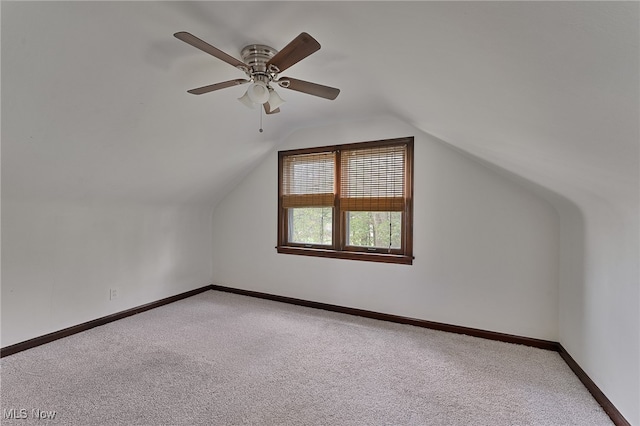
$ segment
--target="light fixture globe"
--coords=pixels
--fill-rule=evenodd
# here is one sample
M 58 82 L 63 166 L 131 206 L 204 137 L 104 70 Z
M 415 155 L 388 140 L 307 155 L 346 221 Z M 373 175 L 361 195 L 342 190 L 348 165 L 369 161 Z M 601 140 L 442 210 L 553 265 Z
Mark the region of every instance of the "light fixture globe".
M 274 89 L 270 88 L 270 94 L 268 102 L 271 109 L 272 110 L 274 110 L 278 108 L 285 102 L 278 94 Z
M 245 92 L 245 94 L 241 97 L 237 99 L 243 104 L 248 107 L 248 108 L 255 109 L 256 104 L 252 102 L 250 98 L 249 97 L 247 92 Z
M 270 94 L 267 85 L 262 81 L 257 81 L 250 85 L 247 91 L 247 95 L 252 102 L 259 104 L 263 104 L 269 101 Z

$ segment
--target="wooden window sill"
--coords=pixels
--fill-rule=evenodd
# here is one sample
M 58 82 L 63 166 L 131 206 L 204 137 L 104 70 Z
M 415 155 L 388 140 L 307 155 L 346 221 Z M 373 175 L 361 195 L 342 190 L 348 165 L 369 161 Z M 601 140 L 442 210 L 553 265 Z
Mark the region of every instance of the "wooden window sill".
M 332 258 L 354 260 L 399 264 L 412 265 L 413 261 L 413 257 L 409 256 L 393 254 L 360 252 L 350 251 L 341 251 L 329 249 L 311 248 L 284 246 L 276 246 L 277 253 Z

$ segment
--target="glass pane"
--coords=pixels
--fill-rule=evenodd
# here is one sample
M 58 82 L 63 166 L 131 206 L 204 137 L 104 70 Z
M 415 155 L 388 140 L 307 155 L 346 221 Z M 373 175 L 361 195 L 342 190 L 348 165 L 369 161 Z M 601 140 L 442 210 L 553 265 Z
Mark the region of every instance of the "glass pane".
M 318 208 L 292 208 L 288 209 L 289 215 L 289 242 L 295 243 L 321 245 L 332 245 L 332 217 L 333 209 L 330 207 L 320 207 Z
M 401 244 L 402 212 L 378 212 L 354 211 L 352 212 L 347 212 L 347 245 L 362 247 L 401 249 Z

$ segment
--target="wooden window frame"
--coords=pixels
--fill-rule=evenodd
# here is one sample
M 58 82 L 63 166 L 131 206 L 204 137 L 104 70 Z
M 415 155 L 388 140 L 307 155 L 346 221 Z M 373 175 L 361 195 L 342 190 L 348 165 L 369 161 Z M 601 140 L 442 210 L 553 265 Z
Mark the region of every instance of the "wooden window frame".
M 364 142 L 282 151 L 278 151 L 278 241 L 276 249 L 278 253 L 355 260 L 412 265 L 413 261 L 413 181 L 414 155 L 414 137 L 409 137 Z M 346 246 L 346 212 L 342 212 L 340 208 L 341 175 L 340 156 L 342 151 L 353 149 L 372 148 L 398 145 L 406 145 L 406 151 L 404 177 L 404 204 L 402 212 L 401 247 L 393 250 L 351 246 Z M 288 209 L 283 206 L 283 159 L 288 156 L 320 153 L 331 152 L 336 152 L 335 169 L 335 184 L 332 220 L 332 246 L 294 243 L 288 242 Z

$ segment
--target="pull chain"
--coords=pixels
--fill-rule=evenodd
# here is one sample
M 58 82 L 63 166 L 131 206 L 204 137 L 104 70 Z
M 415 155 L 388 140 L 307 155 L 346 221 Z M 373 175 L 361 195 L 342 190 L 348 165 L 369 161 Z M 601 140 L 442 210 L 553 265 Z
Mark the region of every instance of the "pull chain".
M 261 105 L 259 108 L 260 112 L 260 125 L 259 132 L 262 133 L 263 131 L 263 122 L 262 113 L 263 109 Z

